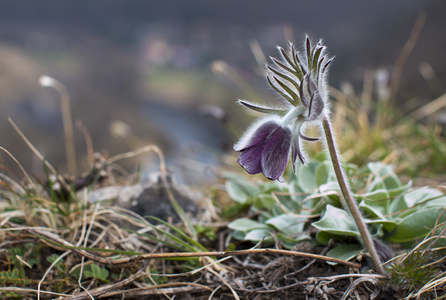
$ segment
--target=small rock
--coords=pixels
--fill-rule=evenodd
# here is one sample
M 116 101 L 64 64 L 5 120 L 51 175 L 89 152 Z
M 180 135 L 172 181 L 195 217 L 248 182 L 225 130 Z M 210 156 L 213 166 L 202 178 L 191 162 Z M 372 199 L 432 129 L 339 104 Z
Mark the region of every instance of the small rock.
M 139 184 L 128 186 L 112 186 L 99 189 L 90 193 L 89 197 L 89 201 L 93 203 L 101 201 L 114 199 L 113 205 L 128 209 L 144 217 L 152 216 L 175 223 L 180 221 L 179 217 L 172 206 L 170 201 L 168 192 L 163 182 L 159 173 L 152 174 L 147 180 Z M 199 212 L 199 207 L 196 200 L 202 196 L 197 192 L 193 191 L 188 187 L 177 184 L 170 175 L 168 175 L 167 182 L 169 190 L 176 201 L 186 213 L 192 216 L 196 216 Z

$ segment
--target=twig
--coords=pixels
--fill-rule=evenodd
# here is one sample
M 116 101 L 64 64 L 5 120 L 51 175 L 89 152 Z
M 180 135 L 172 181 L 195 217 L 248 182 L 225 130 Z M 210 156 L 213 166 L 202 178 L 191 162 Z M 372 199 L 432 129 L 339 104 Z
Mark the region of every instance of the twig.
M 100 263 L 114 265 L 125 264 L 142 260 L 156 259 L 175 258 L 193 257 L 214 256 L 218 257 L 235 256 L 255 254 L 274 254 L 299 257 L 313 259 L 341 264 L 353 268 L 360 268 L 359 264 L 325 256 L 289 250 L 275 249 L 253 249 L 229 251 L 192 252 L 159 253 L 155 253 L 143 254 L 139 253 L 130 257 L 118 259 L 108 259 L 94 255 L 85 250 L 96 251 L 105 251 L 105 249 L 91 249 L 83 247 L 77 247 L 53 234 L 44 231 L 36 230 L 29 230 L 33 233 L 39 236 L 50 243 L 56 246 L 67 249 L 71 249 L 75 251 L 80 255 Z M 121 251 L 106 250 L 109 252 L 113 252 L 120 253 Z

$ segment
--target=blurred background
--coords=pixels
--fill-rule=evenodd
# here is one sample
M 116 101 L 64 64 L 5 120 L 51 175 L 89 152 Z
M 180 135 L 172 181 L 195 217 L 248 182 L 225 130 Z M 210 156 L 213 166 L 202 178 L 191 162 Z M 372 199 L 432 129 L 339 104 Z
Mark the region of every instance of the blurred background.
M 276 44 L 286 47 L 288 39 L 301 45 L 306 33 L 315 39 L 323 38 L 331 54 L 337 56 L 331 68 L 330 83 L 334 88 L 359 93 L 364 89 L 364 77 L 372 71 L 381 75 L 380 80 L 386 81 L 392 76 L 393 68 L 418 19 L 420 34 L 405 61 L 400 83 L 394 101 L 402 106 L 402 113 L 412 110 L 442 96 L 446 83 L 446 17 L 446 2 L 441 0 L 347 1 L 342 0 L 300 1 L 293 0 L 271 1 L 262 0 L 250 1 L 206 1 L 202 0 L 174 1 L 60 0 L 28 1 L 4 0 L 0 2 L 0 145 L 8 150 L 33 174 L 43 173 L 42 165 L 7 121 L 9 116 L 44 156 L 62 172 L 66 171 L 63 128 L 60 110 L 60 96 L 53 88 L 39 86 L 39 77 L 49 75 L 62 83 L 70 95 L 73 121 L 82 124 L 91 135 L 94 150 L 113 155 L 153 143 L 163 150 L 172 168 L 191 169 L 202 175 L 206 166 L 218 163 L 222 154 L 231 149 L 233 142 L 252 119 L 236 103 L 237 98 L 258 101 L 277 98 L 265 82 L 264 63 L 269 61 L 268 57 L 277 55 Z M 75 127 L 74 133 L 79 172 L 88 168 L 86 145 L 82 131 Z M 139 160 L 147 170 L 157 168 L 157 161 L 139 159 L 124 162 L 130 168 L 135 168 Z M 6 168 L 14 169 L 16 165 L 3 153 L 0 160 Z M 424 22 L 419 13 L 425 13 Z

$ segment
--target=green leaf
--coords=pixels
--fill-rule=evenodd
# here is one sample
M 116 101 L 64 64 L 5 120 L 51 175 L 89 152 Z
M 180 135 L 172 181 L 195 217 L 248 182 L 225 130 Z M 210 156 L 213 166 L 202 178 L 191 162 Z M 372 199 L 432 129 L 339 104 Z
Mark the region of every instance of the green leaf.
M 294 98 L 293 100 L 289 95 L 288 95 L 282 91 L 274 84 L 272 82 L 269 77 L 270 76 L 267 76 L 267 80 L 270 86 L 279 94 L 285 99 L 293 105 L 295 104 Z
M 242 204 L 246 204 L 252 195 L 256 193 L 258 190 L 254 187 L 244 181 L 239 181 L 239 183 L 237 183 L 231 180 L 227 180 L 225 184 L 226 190 L 231 199 L 238 203 Z
M 51 255 L 47 257 L 47 261 L 51 264 L 55 262 L 59 257 L 59 255 L 55 254 L 51 254 Z M 60 264 L 60 262 L 57 263 Z
M 341 259 L 347 261 L 352 259 L 355 258 L 358 253 L 364 250 L 363 246 L 359 244 L 353 244 L 349 245 L 343 245 L 337 246 L 327 252 L 327 256 L 329 257 Z M 335 264 L 337 263 L 327 262 L 330 264 Z
M 299 203 L 304 200 L 306 196 L 304 192 L 300 187 L 297 176 L 293 172 L 292 168 L 289 168 L 288 181 L 288 187 L 290 195 L 289 197 L 294 201 L 294 202 Z M 298 165 L 298 171 L 301 166 L 302 165 Z
M 318 44 L 314 49 L 313 52 L 314 50 L 313 56 L 312 69 L 317 69 L 319 60 L 319 57 L 324 47 Z
M 258 222 L 248 218 L 240 218 L 235 220 L 228 224 L 228 228 L 239 231 L 246 232 L 250 231 L 254 229 L 260 229 L 258 228 L 268 229 L 268 225 L 262 224 Z
M 295 79 L 292 78 L 272 68 L 268 66 L 266 67 L 273 73 L 289 82 L 296 88 L 297 91 L 299 88 L 299 86 Z
M 278 59 L 272 58 L 273 62 L 279 67 L 290 73 L 295 75 L 295 76 L 299 78 L 299 73 L 298 73 L 292 69 L 291 69 L 284 64 L 277 60 Z
M 315 161 L 309 161 L 306 165 L 299 168 L 298 167 L 297 174 L 297 180 L 300 188 L 305 192 L 313 192 L 317 190 L 319 186 L 317 183 L 316 178 L 316 170 L 319 166 L 319 162 Z
M 232 233 L 232 237 L 237 240 L 241 241 L 245 239 L 244 238 L 246 234 L 245 232 L 239 231 L 233 231 Z
M 334 171 L 332 165 L 328 162 L 322 162 L 316 167 L 315 172 L 315 180 L 317 185 L 319 186 L 335 179 L 335 176 Z
M 245 235 L 244 240 L 255 242 L 258 242 L 263 240 L 266 242 L 270 242 L 272 241 L 272 237 L 270 236 L 271 232 L 269 229 L 255 229 L 250 231 Z
M 276 196 L 279 201 L 281 205 L 278 205 L 276 202 L 272 208 L 272 213 L 275 215 L 279 215 L 285 213 L 294 213 L 298 211 L 299 211 L 301 201 L 297 201 L 295 200 L 291 197 L 287 195 L 276 195 Z
M 385 218 L 383 217 L 388 214 L 388 205 L 391 200 L 388 193 L 386 189 L 381 189 L 371 192 L 360 195 L 359 199 L 363 199 L 359 205 L 361 208 L 365 210 L 373 217 Z
M 283 48 L 279 48 L 280 51 L 282 56 L 295 71 L 296 72 L 291 71 L 291 73 L 295 75 L 299 80 L 302 80 L 303 74 L 301 69 L 299 65 L 296 60 L 294 60 L 292 61 L 286 53 L 284 49 Z M 295 52 L 294 46 L 291 50 L 291 55 L 292 57 Z
M 254 198 L 253 205 L 256 209 L 267 209 L 269 212 L 272 208 L 276 203 L 276 202 L 271 194 L 261 194 Z
M 388 210 L 390 214 L 393 214 L 392 219 L 396 219 L 400 217 L 400 215 L 394 215 L 395 213 L 403 211 L 407 209 L 408 207 L 403 197 L 397 197 L 390 202 Z
M 266 224 L 271 226 L 273 227 L 278 231 L 291 235 L 296 235 L 302 233 L 305 223 L 308 219 L 300 217 L 294 215 L 282 214 L 270 219 L 266 221 Z
M 284 109 L 278 109 L 264 106 L 252 103 L 245 100 L 239 100 L 238 102 L 247 108 L 262 113 L 272 114 L 282 116 L 283 116 L 290 110 Z
M 292 101 L 299 102 L 300 100 L 300 98 L 293 90 L 280 80 L 277 77 L 273 76 L 274 80 L 278 83 L 283 90 L 288 93 L 288 95 L 294 100 Z
M 338 235 L 357 236 L 358 234 L 353 218 L 345 210 L 337 208 L 331 205 L 327 205 L 326 211 L 324 217 L 318 221 L 312 223 L 312 226 L 321 231 L 324 231 L 333 234 Z
M 306 49 L 307 59 L 307 63 L 309 70 L 309 72 L 312 68 L 311 51 L 311 46 L 309 38 L 307 36 L 306 41 Z
M 296 237 L 290 237 L 289 235 L 281 233 L 277 233 L 276 236 L 276 237 L 282 244 L 286 249 L 291 249 L 297 244 L 302 241 L 307 240 L 311 238 L 309 235 L 305 234 L 300 235 Z
M 443 198 L 444 194 L 438 190 L 430 187 L 424 187 L 419 189 L 415 189 L 407 193 L 403 196 L 406 203 L 408 207 L 412 207 L 416 204 L 421 203 L 427 200 L 429 205 L 436 204 L 440 204 L 440 206 L 446 206 L 445 198 Z
M 367 167 L 375 177 L 367 189 L 368 192 L 373 191 L 379 189 L 393 189 L 401 187 L 402 184 L 397 176 L 394 172 L 392 166 L 379 162 L 372 162 L 367 164 Z
M 434 207 L 416 211 L 406 216 L 400 220 L 397 224 L 396 228 L 387 236 L 387 240 L 391 242 L 395 242 L 400 243 L 413 241 L 417 239 L 425 237 L 436 225 L 441 223 L 446 222 L 446 208 Z
M 340 188 L 338 182 L 336 181 L 331 181 L 320 185 L 319 190 L 322 193 L 329 192 L 331 191 L 340 192 Z
M 316 240 L 320 243 L 326 245 L 330 242 L 330 240 L 334 238 L 335 239 L 341 237 L 338 235 L 334 235 L 330 233 L 324 231 L 320 231 L 316 233 Z
M 410 179 L 406 185 L 399 186 L 401 187 L 391 189 L 387 189 L 388 193 L 389 193 L 389 197 L 394 198 L 398 196 L 400 196 L 409 191 L 412 186 L 412 182 Z
M 374 224 L 381 225 L 382 229 L 383 229 L 387 232 L 391 232 L 396 227 L 397 223 L 398 222 L 390 220 L 382 219 L 377 219 L 375 220 L 365 220 L 367 225 L 372 225 Z
M 394 198 L 389 203 L 387 211 L 389 215 L 393 215 L 398 212 L 400 212 L 408 208 L 409 207 L 405 201 L 403 196 L 402 195 L 407 192 L 408 192 L 411 187 L 412 183 L 410 180 L 407 184 L 395 189 L 391 189 L 387 190 L 390 198 Z M 397 218 L 395 217 L 390 217 L 393 218 Z
M 95 278 L 99 280 L 104 282 L 108 282 L 107 277 L 109 276 L 109 272 L 106 268 L 102 268 L 99 266 L 95 264 L 91 264 L 90 266 L 90 270 L 85 270 L 84 274 L 86 277 L 90 277 Z

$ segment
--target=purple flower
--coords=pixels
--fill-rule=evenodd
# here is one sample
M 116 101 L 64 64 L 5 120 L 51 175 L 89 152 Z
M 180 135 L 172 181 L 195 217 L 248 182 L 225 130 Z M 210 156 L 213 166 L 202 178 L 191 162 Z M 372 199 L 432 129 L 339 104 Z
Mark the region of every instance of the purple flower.
M 307 36 L 305 46 L 305 52 L 301 53 L 296 51 L 294 45 L 290 44 L 290 49 L 288 53 L 283 49 L 279 47 L 281 59 L 272 58 L 274 66 L 268 66 L 267 80 L 270 86 L 282 97 L 276 105 L 272 106 L 261 105 L 243 100 L 238 102 L 249 109 L 272 116 L 260 119 L 247 131 L 239 142 L 234 146 L 234 150 L 241 152 L 238 162 L 249 174 L 256 174 L 262 172 L 264 176 L 272 180 L 280 178 L 286 167 L 291 148 L 291 161 L 295 172 L 298 160 L 305 165 L 305 158 L 303 150 L 300 146 L 301 140 L 309 142 L 319 141 L 319 138 L 306 137 L 302 131 L 307 125 L 312 123 L 321 126 L 320 119 L 329 112 L 325 102 L 328 97 L 326 75 L 333 58 L 329 58 L 321 41 L 312 46 L 310 40 Z
M 253 126 L 238 143 L 234 146 L 234 150 L 241 152 L 237 162 L 250 174 L 256 174 L 262 172 L 266 178 L 273 180 L 279 179 L 286 167 L 290 150 L 292 134 L 290 128 L 281 126 L 276 119 L 262 119 Z

